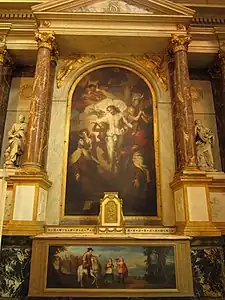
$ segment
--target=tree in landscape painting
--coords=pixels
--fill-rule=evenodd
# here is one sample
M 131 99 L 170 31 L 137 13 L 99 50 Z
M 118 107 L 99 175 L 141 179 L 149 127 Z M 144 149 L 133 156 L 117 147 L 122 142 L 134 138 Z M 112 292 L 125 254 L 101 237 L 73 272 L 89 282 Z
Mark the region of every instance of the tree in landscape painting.
M 169 287 L 174 286 L 174 288 L 176 284 L 175 281 L 175 275 L 174 256 L 174 252 L 173 247 L 143 247 L 146 258 L 145 263 L 146 261 L 146 269 L 145 280 L 150 284 L 156 285 L 159 284 L 165 283 L 165 287 Z

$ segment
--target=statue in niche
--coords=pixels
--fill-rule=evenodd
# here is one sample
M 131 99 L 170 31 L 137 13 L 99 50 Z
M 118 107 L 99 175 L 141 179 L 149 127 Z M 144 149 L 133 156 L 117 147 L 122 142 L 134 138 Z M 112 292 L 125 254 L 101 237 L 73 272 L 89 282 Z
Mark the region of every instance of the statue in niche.
M 8 145 L 5 151 L 5 162 L 4 167 L 9 168 L 21 167 L 21 158 L 24 151 L 24 148 L 26 140 L 27 124 L 25 121 L 25 116 L 21 114 L 19 116 L 19 123 L 14 123 L 8 133 Z
M 208 171 L 215 171 L 214 166 L 214 161 L 212 152 L 212 148 L 214 143 L 214 135 L 212 131 L 208 128 L 204 126 L 200 120 L 195 120 L 195 132 L 196 140 L 197 160 L 198 166 L 199 166 L 201 170 Z

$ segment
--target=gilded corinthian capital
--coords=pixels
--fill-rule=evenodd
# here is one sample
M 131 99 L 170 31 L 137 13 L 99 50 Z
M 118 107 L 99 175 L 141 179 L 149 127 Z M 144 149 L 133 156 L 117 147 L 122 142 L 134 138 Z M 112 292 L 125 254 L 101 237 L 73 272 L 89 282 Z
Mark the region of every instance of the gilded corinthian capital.
M 189 35 L 179 35 L 173 34 L 171 40 L 171 50 L 175 53 L 179 51 L 186 51 L 188 50 L 188 46 L 191 40 L 191 36 Z
M 53 32 L 36 32 L 35 35 L 35 39 L 38 43 L 38 47 L 40 48 L 41 47 L 47 48 L 51 50 L 52 50 L 53 44 L 55 40 L 55 36 Z

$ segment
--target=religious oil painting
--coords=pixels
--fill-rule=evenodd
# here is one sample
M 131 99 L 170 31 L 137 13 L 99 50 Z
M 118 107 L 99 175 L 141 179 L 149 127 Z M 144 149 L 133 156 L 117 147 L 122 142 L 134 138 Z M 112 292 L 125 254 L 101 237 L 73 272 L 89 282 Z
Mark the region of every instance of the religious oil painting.
M 48 258 L 47 279 L 47 288 L 56 288 L 65 289 L 69 288 L 104 289 L 176 289 L 176 280 L 174 254 L 174 246 L 121 246 L 117 245 L 113 246 L 106 245 L 102 246 L 91 246 L 61 245 L 49 246 Z
M 138 216 L 157 217 L 157 181 L 155 145 L 155 127 L 156 109 L 154 97 L 149 84 L 141 77 L 132 71 L 121 67 L 111 66 L 98 68 L 86 74 L 76 85 L 69 104 L 68 115 L 68 124 L 67 164 L 65 190 L 64 216 L 91 216 L 98 215 L 100 199 L 104 197 L 104 192 L 118 192 L 120 197 L 123 201 L 123 212 L 125 216 Z

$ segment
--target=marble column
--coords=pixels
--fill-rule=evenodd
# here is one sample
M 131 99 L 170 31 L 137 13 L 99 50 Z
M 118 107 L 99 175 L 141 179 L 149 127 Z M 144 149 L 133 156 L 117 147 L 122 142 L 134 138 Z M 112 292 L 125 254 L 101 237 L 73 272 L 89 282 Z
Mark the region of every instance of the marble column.
M 38 51 L 33 90 L 30 112 L 28 124 L 27 142 L 24 154 L 23 163 L 22 167 L 26 171 L 32 171 L 36 172 L 45 171 L 45 157 L 47 152 L 47 148 L 49 125 L 49 118 L 51 103 L 50 98 L 51 92 L 51 77 L 50 73 L 51 67 L 51 52 L 53 48 L 55 37 L 52 33 L 47 33 L 45 32 L 41 33 L 39 32 L 34 36 L 38 43 Z
M 11 84 L 12 74 L 12 68 L 10 63 L 9 62 L 9 57 L 7 51 L 5 47 L 0 47 L 0 151 L 1 151 L 3 139 L 5 123 L 7 111 L 9 95 L 10 88 Z
M 213 93 L 214 103 L 216 118 L 217 127 L 219 142 L 220 150 L 220 154 L 222 167 L 222 171 L 225 172 L 225 49 L 224 51 L 220 50 L 219 54 L 218 54 L 216 62 L 213 68 L 210 69 L 211 80 Z
M 190 84 L 188 66 L 187 53 L 188 47 L 190 40 L 190 35 L 185 35 L 181 36 L 173 35 L 171 41 L 171 53 L 173 62 L 170 67 L 170 76 L 173 82 L 172 87 L 172 105 L 174 129 L 174 134 L 176 157 L 176 173 L 179 174 L 197 170 L 196 163 L 195 135 L 194 130 L 194 120 L 192 104 L 190 90 Z
M 52 50 L 51 55 L 50 67 L 49 86 L 50 86 L 49 91 L 49 98 L 48 107 L 47 118 L 46 122 L 49 130 L 50 125 L 51 111 L 52 105 L 52 101 L 54 86 L 55 76 L 57 63 L 58 57 L 58 51 L 56 47 L 55 46 Z M 47 146 L 44 148 L 43 159 L 43 163 L 44 169 L 47 165 L 47 161 L 48 147 L 47 148 L 48 143 L 49 131 L 48 129 L 46 136 L 45 134 L 45 139 L 46 139 L 44 143 Z

